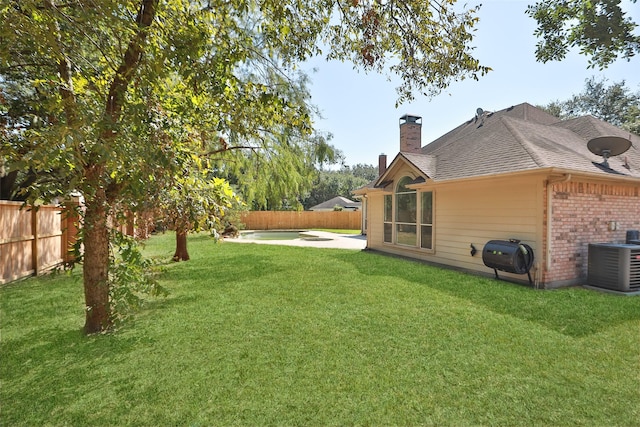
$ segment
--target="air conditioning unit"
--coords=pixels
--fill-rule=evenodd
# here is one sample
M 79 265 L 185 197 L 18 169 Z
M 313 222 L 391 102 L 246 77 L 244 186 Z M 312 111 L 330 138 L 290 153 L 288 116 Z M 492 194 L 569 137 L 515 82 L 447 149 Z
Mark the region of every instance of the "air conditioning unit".
M 589 245 L 588 250 L 588 285 L 603 288 L 625 292 L 640 291 L 640 245 L 630 244 L 594 243 Z

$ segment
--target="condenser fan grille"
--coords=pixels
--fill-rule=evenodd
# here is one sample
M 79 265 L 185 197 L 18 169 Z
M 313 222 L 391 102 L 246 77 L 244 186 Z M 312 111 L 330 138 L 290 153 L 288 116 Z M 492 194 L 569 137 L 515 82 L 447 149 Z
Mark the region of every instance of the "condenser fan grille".
M 629 288 L 636 290 L 640 290 L 640 249 L 630 250 L 630 258 L 629 262 L 630 266 L 629 271 L 630 277 Z
M 621 291 L 625 292 L 634 291 L 640 291 L 640 245 L 626 244 L 618 244 L 599 243 L 595 244 L 589 244 L 588 255 L 588 284 L 592 286 Z

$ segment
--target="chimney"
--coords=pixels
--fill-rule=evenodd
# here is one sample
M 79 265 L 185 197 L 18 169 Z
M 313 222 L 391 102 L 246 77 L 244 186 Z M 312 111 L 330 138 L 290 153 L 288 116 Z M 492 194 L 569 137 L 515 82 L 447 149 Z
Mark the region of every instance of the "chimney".
M 400 152 L 413 153 L 421 153 L 421 124 L 422 118 L 418 116 L 406 114 L 400 118 Z
M 379 175 L 377 176 L 382 176 L 385 172 L 387 168 L 387 156 L 384 154 L 380 154 L 379 157 L 379 162 L 378 167 Z

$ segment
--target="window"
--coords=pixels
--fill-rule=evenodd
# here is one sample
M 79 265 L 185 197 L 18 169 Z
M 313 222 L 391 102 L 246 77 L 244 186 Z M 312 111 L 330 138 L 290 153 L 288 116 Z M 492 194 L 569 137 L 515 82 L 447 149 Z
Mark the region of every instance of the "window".
M 398 183 L 395 194 L 396 198 L 396 214 L 395 218 L 396 232 L 396 244 L 415 246 L 417 245 L 417 228 L 416 224 L 417 214 L 417 201 L 416 190 L 410 189 L 405 186 L 413 181 L 409 176 L 404 176 Z
M 388 243 L 392 243 L 393 218 L 392 215 L 393 210 L 392 206 L 392 195 L 384 195 L 384 216 L 383 220 L 384 224 L 384 242 Z
M 405 176 L 398 181 L 394 194 L 388 194 L 384 196 L 383 233 L 383 243 L 394 243 L 400 245 L 417 247 L 429 250 L 433 249 L 433 220 L 434 216 L 433 205 L 434 199 L 432 191 L 418 192 L 407 187 L 413 180 L 410 176 Z
M 433 192 L 420 192 L 421 206 L 421 218 L 420 222 L 421 234 L 421 247 L 427 249 L 433 249 Z

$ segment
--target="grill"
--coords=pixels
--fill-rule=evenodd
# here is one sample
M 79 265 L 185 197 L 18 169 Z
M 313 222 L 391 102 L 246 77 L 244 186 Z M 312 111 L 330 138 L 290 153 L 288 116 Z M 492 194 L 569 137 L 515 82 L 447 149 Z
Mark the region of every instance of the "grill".
M 532 249 L 529 245 L 521 243 L 519 240 L 512 239 L 510 240 L 492 240 L 486 243 L 483 249 L 482 256 L 483 261 L 486 266 L 493 269 L 497 280 L 499 277 L 497 271 L 499 270 L 505 272 L 517 274 L 527 274 L 529 279 L 529 283 L 532 284 L 530 272 L 534 259 L 534 254 Z
M 588 246 L 588 285 L 608 289 L 625 292 L 640 291 L 640 245 L 628 244 L 595 243 Z

